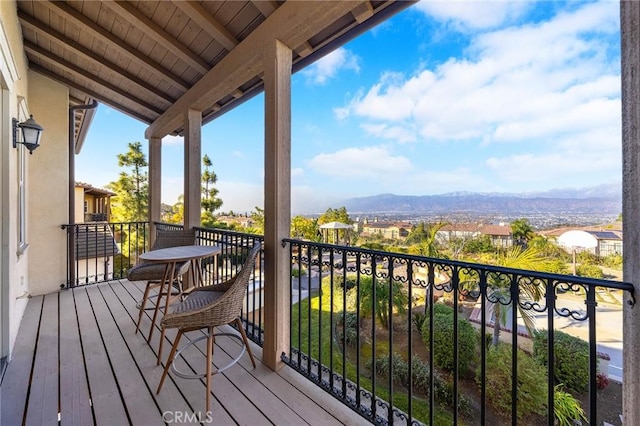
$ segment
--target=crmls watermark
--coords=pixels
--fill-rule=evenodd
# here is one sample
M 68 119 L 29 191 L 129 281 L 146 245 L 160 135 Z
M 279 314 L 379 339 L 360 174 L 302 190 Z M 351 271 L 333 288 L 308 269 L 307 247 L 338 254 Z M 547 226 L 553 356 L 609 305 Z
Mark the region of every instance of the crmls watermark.
M 211 411 L 203 412 L 192 412 L 170 411 L 166 411 L 162 413 L 162 420 L 168 424 L 177 424 L 192 423 L 196 422 L 208 424 L 213 422 L 213 414 Z

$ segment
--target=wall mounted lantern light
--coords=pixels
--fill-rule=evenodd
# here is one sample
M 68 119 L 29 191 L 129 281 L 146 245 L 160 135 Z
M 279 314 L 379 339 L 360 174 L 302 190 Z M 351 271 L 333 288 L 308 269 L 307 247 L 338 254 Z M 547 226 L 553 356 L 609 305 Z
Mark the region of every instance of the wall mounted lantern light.
M 40 140 L 43 129 L 33 118 L 32 114 L 29 119 L 21 123 L 19 123 L 17 119 L 13 118 L 13 145 L 15 149 L 18 143 L 25 145 L 32 155 L 34 150 L 38 148 L 40 143 Z

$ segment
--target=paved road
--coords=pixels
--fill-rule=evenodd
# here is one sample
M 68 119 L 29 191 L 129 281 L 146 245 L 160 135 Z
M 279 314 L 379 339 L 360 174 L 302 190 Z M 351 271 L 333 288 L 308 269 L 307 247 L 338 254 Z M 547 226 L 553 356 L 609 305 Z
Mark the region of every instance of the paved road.
M 608 373 L 613 380 L 622 382 L 622 349 L 623 345 L 622 338 L 622 304 L 617 303 L 609 294 L 603 294 L 604 300 L 599 300 L 596 312 L 596 328 L 597 350 L 608 355 L 610 359 Z M 554 318 L 555 329 L 588 341 L 589 335 L 589 321 L 582 321 L 560 316 L 556 314 Z M 564 297 L 558 299 L 558 304 L 586 316 L 584 298 L 576 296 L 563 295 Z M 536 317 L 536 326 L 540 329 L 546 329 L 547 319 L 545 313 Z

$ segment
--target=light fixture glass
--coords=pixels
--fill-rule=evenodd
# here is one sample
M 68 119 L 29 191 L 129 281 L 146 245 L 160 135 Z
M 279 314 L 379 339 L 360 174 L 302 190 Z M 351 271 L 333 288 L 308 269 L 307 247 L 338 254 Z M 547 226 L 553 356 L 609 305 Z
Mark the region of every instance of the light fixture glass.
M 19 142 L 23 144 L 30 152 L 31 155 L 39 146 L 43 128 L 34 120 L 31 114 L 30 118 L 20 124 L 17 119 L 13 119 L 14 133 L 14 139 L 13 144 L 15 148 Z M 18 140 L 20 135 L 22 136 L 22 140 Z

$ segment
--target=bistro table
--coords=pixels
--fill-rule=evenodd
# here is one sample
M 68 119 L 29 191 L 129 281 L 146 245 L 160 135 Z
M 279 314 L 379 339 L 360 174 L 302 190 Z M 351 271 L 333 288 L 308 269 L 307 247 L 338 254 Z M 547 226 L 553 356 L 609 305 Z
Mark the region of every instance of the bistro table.
M 165 269 L 154 311 L 148 341 L 150 341 L 152 336 L 160 305 L 162 296 L 166 296 L 163 315 L 167 313 L 170 304 L 172 283 L 178 263 L 190 262 L 191 278 L 191 288 L 204 284 L 200 266 L 201 260 L 208 257 L 213 257 L 221 252 L 221 248 L 217 246 L 189 245 L 187 246 L 178 246 L 148 251 L 140 255 L 140 259 L 148 263 L 160 263 L 165 264 Z M 184 291 L 189 291 L 190 289 L 181 288 L 178 297 L 182 295 Z M 161 348 L 164 335 L 164 329 L 160 341 Z M 164 289 L 166 285 L 166 292 Z

